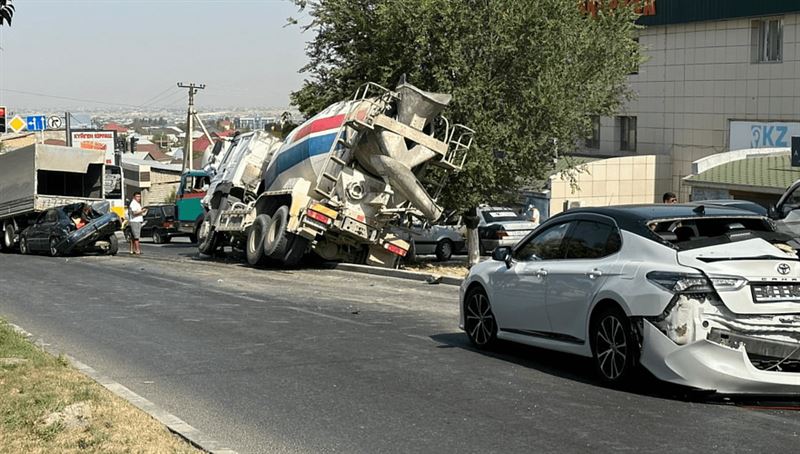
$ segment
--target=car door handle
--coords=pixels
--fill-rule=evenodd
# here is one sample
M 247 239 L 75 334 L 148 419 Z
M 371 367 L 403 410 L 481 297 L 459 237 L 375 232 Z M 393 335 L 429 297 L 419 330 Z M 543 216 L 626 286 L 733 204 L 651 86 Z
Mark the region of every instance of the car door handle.
M 548 271 L 542 267 L 535 272 L 535 275 L 538 277 L 544 277 L 548 275 Z
M 587 277 L 588 277 L 591 279 L 595 279 L 603 275 L 602 271 L 601 271 L 597 269 L 593 269 L 593 270 L 586 273 Z

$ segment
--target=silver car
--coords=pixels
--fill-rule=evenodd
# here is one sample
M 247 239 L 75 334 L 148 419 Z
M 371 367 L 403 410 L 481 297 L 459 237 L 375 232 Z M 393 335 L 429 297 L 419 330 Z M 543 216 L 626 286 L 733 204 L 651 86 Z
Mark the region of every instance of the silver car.
M 435 254 L 438 261 L 445 261 L 450 259 L 452 255 L 463 251 L 465 246 L 465 240 L 457 224 L 451 225 L 433 225 L 410 213 L 401 226 L 397 226 L 392 229 L 395 233 L 413 244 L 414 255 L 422 255 Z
M 478 230 L 480 241 L 481 254 L 484 255 L 490 254 L 495 248 L 503 246 L 514 246 L 529 233 L 536 228 L 538 224 L 531 221 L 524 216 L 515 212 L 511 208 L 503 207 L 480 206 L 477 211 L 479 219 Z

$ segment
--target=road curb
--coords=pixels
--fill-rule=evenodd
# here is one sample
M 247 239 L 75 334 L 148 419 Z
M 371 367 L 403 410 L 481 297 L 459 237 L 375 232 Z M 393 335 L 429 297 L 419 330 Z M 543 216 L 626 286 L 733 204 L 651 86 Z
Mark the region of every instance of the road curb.
M 442 276 L 434 274 L 421 272 L 404 270 L 374 267 L 374 266 L 345 263 L 331 263 L 330 267 L 337 270 L 376 275 L 381 276 L 420 281 L 432 284 L 442 284 L 460 286 L 463 280 L 459 278 L 447 276 Z
M 20 326 L 9 322 L 8 325 L 17 332 L 27 338 L 48 353 L 54 356 L 62 355 L 67 358 L 71 365 L 82 374 L 88 377 L 114 394 L 133 405 L 153 418 L 166 427 L 171 432 L 183 439 L 194 447 L 206 452 L 217 454 L 237 454 L 237 451 L 227 448 L 176 416 L 170 413 L 121 384 L 100 373 L 91 367 L 79 361 L 70 355 L 55 351 L 50 345 L 41 339 L 37 338 Z
M 431 284 L 440 284 L 460 286 L 464 279 L 448 276 L 444 276 L 431 273 L 387 268 L 382 268 L 373 266 L 347 263 L 327 262 L 320 268 L 328 269 L 387 277 L 425 282 Z M 218 262 L 213 260 L 213 258 L 182 258 L 176 261 L 184 263 L 191 263 L 203 265 L 221 266 L 243 266 L 242 262 Z M 173 263 L 177 260 L 148 255 L 140 256 L 140 260 L 149 260 Z M 311 267 L 307 269 L 315 269 L 315 267 Z

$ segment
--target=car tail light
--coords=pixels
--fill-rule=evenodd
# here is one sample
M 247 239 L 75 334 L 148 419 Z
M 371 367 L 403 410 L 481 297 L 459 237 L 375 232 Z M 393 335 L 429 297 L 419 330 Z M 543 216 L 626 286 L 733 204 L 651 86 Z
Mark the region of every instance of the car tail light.
M 327 226 L 333 222 L 332 218 L 324 214 L 309 208 L 306 213 L 307 216 L 322 223 Z
M 652 271 L 647 274 L 647 279 L 651 282 L 673 293 L 710 293 L 716 291 L 735 291 L 747 284 L 747 280 L 741 277 L 735 276 L 712 276 L 709 278 L 700 274 L 679 273 L 675 272 Z
M 167 229 L 171 229 L 173 227 L 173 223 L 171 222 L 164 222 L 162 225 L 163 228 Z
M 396 255 L 403 257 L 407 254 L 407 250 L 401 247 L 391 243 L 388 242 L 383 244 L 384 248 L 393 253 Z
M 495 232 L 495 235 L 497 239 L 502 239 L 509 236 L 509 234 L 507 231 L 503 230 L 499 230 Z

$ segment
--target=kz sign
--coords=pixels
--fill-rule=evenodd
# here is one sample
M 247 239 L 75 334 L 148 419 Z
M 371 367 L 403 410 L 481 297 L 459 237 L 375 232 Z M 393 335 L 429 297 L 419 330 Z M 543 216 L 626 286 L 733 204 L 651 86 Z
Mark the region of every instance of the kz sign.
M 800 136 L 800 123 L 778 122 L 760 122 L 738 121 L 731 121 L 730 126 L 730 151 L 737 150 L 755 148 L 789 148 L 791 144 L 791 136 Z

